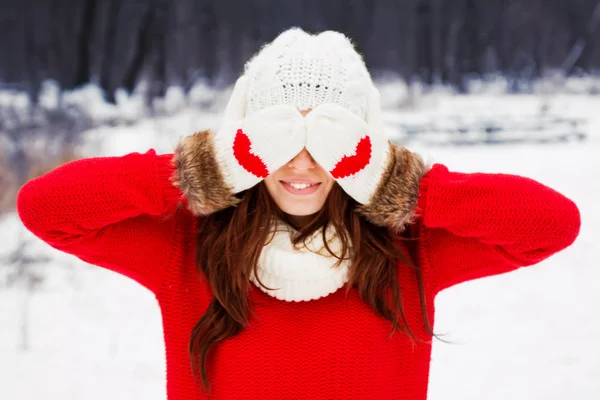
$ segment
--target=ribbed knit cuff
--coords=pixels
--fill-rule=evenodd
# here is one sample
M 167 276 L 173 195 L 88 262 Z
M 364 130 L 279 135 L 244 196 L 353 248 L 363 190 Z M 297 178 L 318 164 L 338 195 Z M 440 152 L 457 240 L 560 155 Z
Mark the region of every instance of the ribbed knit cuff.
M 175 166 L 173 162 L 173 154 L 164 154 L 162 155 L 158 155 L 155 162 L 155 167 L 157 182 L 157 188 L 165 203 L 165 208 L 170 210 L 180 203 L 185 204 L 187 201 L 181 190 L 173 184 L 172 178 L 175 173 Z
M 419 195 L 417 203 L 416 212 L 417 216 L 422 219 L 424 225 L 430 227 L 435 218 L 435 215 L 427 208 L 429 204 L 430 192 L 435 190 L 434 186 L 435 182 L 435 177 L 448 172 L 448 168 L 441 164 L 434 164 L 431 168 L 423 177 L 421 180 L 419 190 Z
M 426 213 L 427 197 L 427 193 L 430 179 L 430 174 L 426 174 L 421 180 L 419 188 L 419 195 L 415 212 L 416 216 L 423 219 Z

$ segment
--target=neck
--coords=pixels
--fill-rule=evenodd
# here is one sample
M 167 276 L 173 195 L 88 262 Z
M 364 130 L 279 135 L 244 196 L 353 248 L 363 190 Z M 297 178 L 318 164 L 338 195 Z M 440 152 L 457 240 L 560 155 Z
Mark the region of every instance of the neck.
M 294 228 L 299 229 L 307 225 L 311 222 L 315 215 L 315 214 L 310 215 L 300 216 L 288 214 L 288 217 L 292 223 L 294 227 Z

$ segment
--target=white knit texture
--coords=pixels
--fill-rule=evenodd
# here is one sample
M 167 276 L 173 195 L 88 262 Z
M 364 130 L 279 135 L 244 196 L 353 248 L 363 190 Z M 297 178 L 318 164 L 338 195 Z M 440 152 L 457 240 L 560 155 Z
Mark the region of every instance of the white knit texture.
M 336 179 L 339 185 L 352 197 L 361 204 L 368 204 L 377 188 L 389 159 L 389 147 L 388 138 L 375 126 L 380 126 L 379 121 L 372 121 L 374 125 L 368 124 L 337 105 L 331 104 L 326 104 L 318 107 L 306 116 L 307 134 L 306 148 L 316 161 L 325 169 L 331 173 L 334 168 L 343 158 L 356 155 L 356 148 L 360 140 L 368 136 L 371 143 L 371 155 L 370 162 L 361 170 L 350 176 Z
M 232 146 L 238 129 L 242 129 L 251 143 L 251 154 L 258 156 L 266 166 L 270 174 L 291 160 L 305 147 L 319 164 L 330 173 L 341 159 L 355 155 L 358 142 L 367 136 L 371 146 L 371 158 L 366 166 L 349 176 L 335 178 L 341 187 L 360 204 L 368 204 L 379 183 L 389 158 L 389 143 L 383 132 L 379 94 L 361 57 L 355 50 L 350 40 L 341 33 L 328 31 L 312 36 L 297 27 L 283 33 L 260 51 L 246 64 L 245 73 L 237 82 L 225 113 L 225 120 L 217 135 L 217 152 L 227 181 L 237 192 L 252 187 L 262 179 L 242 168 L 234 155 Z M 304 120 L 298 111 L 312 109 Z
M 245 75 L 249 77 L 248 89 L 247 114 L 279 104 L 291 105 L 300 110 L 312 109 L 321 104 L 329 103 L 338 104 L 363 120 L 367 111 L 367 91 L 372 79 L 362 59 L 349 39 L 341 33 L 330 31 L 323 32 L 317 35 L 311 35 L 297 27 L 284 32 L 259 52 L 246 64 Z
M 280 300 L 289 301 L 304 301 L 315 300 L 335 292 L 347 282 L 350 259 L 343 260 L 339 266 L 335 266 L 337 259 L 329 254 L 325 249 L 320 230 L 315 234 L 307 244 L 307 248 L 295 249 L 291 241 L 291 236 L 293 229 L 283 223 L 279 223 L 272 241 L 264 246 L 258 261 L 258 277 L 262 283 L 273 290 L 267 290 L 258 283 L 255 274 L 251 275 L 251 281 L 264 292 Z M 341 241 L 334 235 L 334 231 L 331 227 L 327 232 L 327 241 L 330 248 L 338 255 L 341 250 Z

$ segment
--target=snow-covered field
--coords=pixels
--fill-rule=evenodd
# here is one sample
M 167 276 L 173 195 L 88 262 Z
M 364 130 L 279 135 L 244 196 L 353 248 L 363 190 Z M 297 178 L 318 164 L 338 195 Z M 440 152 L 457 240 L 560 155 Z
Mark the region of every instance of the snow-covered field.
M 432 161 L 444 163 L 452 170 L 514 173 L 531 177 L 555 188 L 576 201 L 582 212 L 583 224 L 580 238 L 571 248 L 538 265 L 501 276 L 466 283 L 443 292 L 437 299 L 436 330 L 453 344 L 434 342 L 429 399 L 434 400 L 539 400 L 592 400 L 600 398 L 600 322 L 596 308 L 600 303 L 600 218 L 600 115 L 600 97 L 562 95 L 549 102 L 552 112 L 568 117 L 585 119 L 588 141 L 540 145 L 523 144 L 519 145 L 433 146 L 413 141 L 406 144 Z M 127 279 L 55 251 L 36 239 L 26 249 L 28 255 L 46 255 L 51 260 L 32 267 L 46 278 L 38 287 L 29 291 L 23 278 L 8 288 L 0 285 L 0 400 L 54 399 L 67 400 L 141 399 L 156 400 L 165 398 L 164 351 L 159 311 L 152 294 Z M 130 127 L 103 128 L 89 133 L 86 155 L 119 155 L 152 147 L 162 152 L 170 152 L 178 136 L 218 124 L 218 115 L 197 113 L 189 109 L 167 118 L 147 120 Z M 455 97 L 444 95 L 427 98 L 416 109 L 385 114 L 390 127 L 398 121 L 442 121 L 449 116 L 459 115 L 466 121 L 484 117 L 514 122 L 539 111 L 541 99 L 531 96 L 477 96 Z M 14 214 L 0 219 L 0 257 L 14 249 L 21 235 L 29 238 Z M 406 139 L 401 132 L 392 131 L 389 135 L 400 140 Z M 0 265 L 1 270 L 10 271 L 12 267 Z

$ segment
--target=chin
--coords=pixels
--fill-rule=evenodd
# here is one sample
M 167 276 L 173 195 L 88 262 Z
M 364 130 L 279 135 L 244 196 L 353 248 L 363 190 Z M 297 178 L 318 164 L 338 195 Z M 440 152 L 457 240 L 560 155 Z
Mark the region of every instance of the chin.
M 324 202 L 314 202 L 310 204 L 299 204 L 296 202 L 289 202 L 283 201 L 278 203 L 279 208 L 285 213 L 291 216 L 309 216 L 315 214 L 320 211 L 323 206 Z

